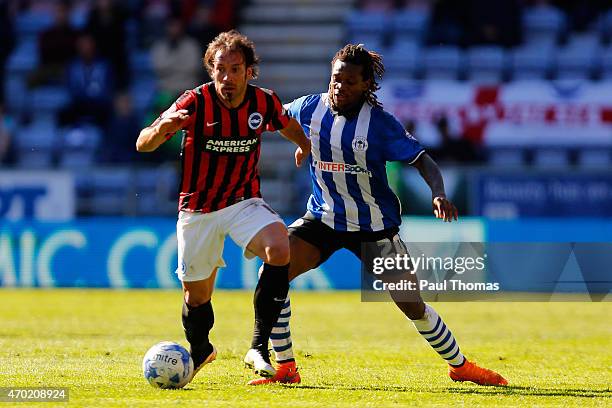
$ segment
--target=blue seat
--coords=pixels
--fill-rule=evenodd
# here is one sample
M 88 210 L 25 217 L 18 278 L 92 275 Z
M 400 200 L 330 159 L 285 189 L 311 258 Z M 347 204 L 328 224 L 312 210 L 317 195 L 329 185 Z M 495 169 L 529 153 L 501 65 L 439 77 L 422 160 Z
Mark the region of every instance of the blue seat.
M 153 73 L 153 67 L 150 52 L 147 50 L 140 51 L 135 51 L 130 54 L 130 67 L 131 71 L 140 75 L 144 73 L 149 74 Z
M 569 158 L 568 153 L 565 149 L 559 148 L 547 148 L 545 149 L 539 149 L 535 150 L 533 157 L 533 164 L 538 167 L 547 168 L 561 168 L 569 166 Z
M 175 168 L 171 166 L 161 166 L 163 167 L 139 169 L 134 176 L 134 192 L 137 196 L 136 203 L 139 214 L 159 215 L 161 212 L 174 211 L 176 207 L 176 198 L 174 194 L 177 183 L 179 182 L 177 173 Z
M 14 138 L 17 155 L 17 166 L 25 168 L 49 168 L 53 166 L 54 161 L 55 149 L 57 145 L 57 130 L 54 122 L 47 117 L 37 117 L 34 122 L 21 128 L 18 135 Z
M 130 90 L 130 94 L 132 99 L 135 110 L 142 113 L 148 109 L 155 95 L 156 91 L 156 83 L 154 78 L 137 78 L 132 82 Z
M 395 14 L 392 18 L 392 25 L 394 41 L 422 43 L 426 34 L 430 17 L 428 11 L 424 10 L 406 9 Z
M 604 49 L 601 53 L 601 75 L 602 79 L 608 80 L 612 79 L 612 45 Z
M 349 43 L 354 44 L 363 44 L 367 49 L 379 52 L 384 48 L 384 43 L 382 38 L 378 36 L 360 33 L 358 33 L 351 36 L 348 40 Z
M 585 34 L 572 37 L 565 47 L 558 49 L 556 58 L 557 68 L 557 78 L 562 79 L 588 79 L 595 76 L 599 63 L 599 55 L 600 49 L 599 40 L 596 34 Z
M 567 18 L 560 10 L 552 6 L 545 5 L 527 8 L 524 12 L 522 18 L 523 30 L 526 42 L 531 43 L 556 43 L 567 28 Z
M 24 111 L 26 106 L 28 89 L 26 84 L 25 75 L 13 73 L 9 73 L 6 75 L 5 90 L 5 101 L 7 109 L 11 112 L 18 113 Z
M 488 157 L 488 163 L 493 165 L 513 167 L 522 167 L 525 163 L 525 158 L 524 151 L 519 148 L 489 148 L 487 153 Z
M 427 79 L 457 79 L 464 74 L 465 66 L 464 56 L 459 48 L 454 46 L 440 46 L 426 49 L 423 60 L 424 60 L 424 74 Z
M 346 21 L 347 27 L 350 31 L 357 32 L 378 33 L 382 33 L 386 32 L 389 22 L 389 18 L 387 14 L 383 12 L 368 12 L 357 10 L 348 14 Z
M 36 41 L 29 41 L 20 41 L 11 54 L 7 62 L 7 72 L 9 73 L 24 74 L 31 71 L 39 65 L 37 45 Z
M 68 104 L 70 98 L 68 92 L 65 87 L 57 86 L 43 86 L 30 91 L 30 99 L 29 103 L 31 108 L 38 112 L 56 112 Z
M 612 10 L 603 13 L 600 17 L 597 22 L 597 29 L 600 36 L 605 42 L 609 42 L 612 38 Z
M 609 169 L 612 164 L 612 148 L 609 146 L 605 146 L 598 149 L 590 149 L 586 148 L 579 151 L 578 154 L 578 163 L 581 167 L 588 168 L 596 168 Z
M 61 144 L 62 148 L 60 153 L 59 162 L 60 167 L 72 169 L 89 167 L 95 164 L 95 158 L 98 147 L 101 140 L 101 132 L 97 127 L 90 125 L 85 125 L 63 130 L 61 136 Z
M 88 7 L 72 7 L 70 15 L 70 23 L 74 28 L 79 29 L 83 29 L 87 23 L 88 15 Z
M 496 46 L 479 46 L 470 48 L 467 52 L 467 58 L 468 76 L 471 81 L 476 82 L 501 82 L 505 76 L 505 71 L 507 64 L 507 58 L 503 48 Z
M 539 47 L 532 45 L 525 45 L 527 46 L 518 47 L 513 50 L 510 57 L 511 75 L 513 80 L 545 79 L 550 75 L 553 64 L 553 49 L 549 47 Z
M 130 193 L 132 179 L 132 175 L 130 170 L 126 168 L 106 168 L 102 169 L 98 169 L 92 173 L 91 182 L 91 194 L 90 209 L 94 214 L 107 215 L 119 215 L 128 211 L 132 203 Z
M 413 78 L 417 76 L 418 58 L 420 48 L 418 44 L 414 42 L 400 42 L 388 49 L 384 54 L 385 72 L 386 70 L 385 78 Z
M 30 36 L 35 36 L 42 31 L 49 27 L 53 24 L 53 17 L 52 13 L 39 11 L 28 11 L 19 14 L 16 16 L 15 25 L 16 32 L 19 37 Z

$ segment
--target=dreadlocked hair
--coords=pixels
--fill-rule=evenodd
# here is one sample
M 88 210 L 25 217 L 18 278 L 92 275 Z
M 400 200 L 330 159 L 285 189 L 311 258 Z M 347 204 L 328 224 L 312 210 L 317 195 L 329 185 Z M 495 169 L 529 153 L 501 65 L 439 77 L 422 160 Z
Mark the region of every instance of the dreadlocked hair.
M 371 106 L 376 107 L 382 106 L 374 92 L 380 89 L 377 79 L 382 79 L 385 71 L 381 55 L 373 51 L 367 50 L 363 44 L 348 44 L 336 53 L 331 63 L 332 67 L 337 60 L 361 66 L 362 68 L 362 77 L 364 81 L 370 81 L 369 87 L 365 93 L 366 100 Z M 333 91 L 330 86 L 328 93 L 331 99 Z

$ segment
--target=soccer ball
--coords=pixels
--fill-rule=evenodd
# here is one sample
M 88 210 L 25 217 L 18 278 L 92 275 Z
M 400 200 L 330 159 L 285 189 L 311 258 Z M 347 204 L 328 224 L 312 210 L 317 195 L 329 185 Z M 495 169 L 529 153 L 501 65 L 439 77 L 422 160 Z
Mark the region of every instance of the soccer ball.
M 194 366 L 189 352 L 181 345 L 173 342 L 165 341 L 157 344 L 150 348 L 145 355 L 142 364 L 144 376 L 153 387 L 165 389 L 174 388 L 182 388 L 189 382 L 193 374 Z

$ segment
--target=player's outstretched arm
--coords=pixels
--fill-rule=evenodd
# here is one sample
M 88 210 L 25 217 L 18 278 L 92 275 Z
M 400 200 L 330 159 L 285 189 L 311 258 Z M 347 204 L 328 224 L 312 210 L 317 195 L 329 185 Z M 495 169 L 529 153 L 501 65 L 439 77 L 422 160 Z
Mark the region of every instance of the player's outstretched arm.
M 297 167 L 301 166 L 304 159 L 307 158 L 311 151 L 311 142 L 306 136 L 300 124 L 293 118 L 291 118 L 288 124 L 284 129 L 280 130 L 280 133 L 287 139 L 298 145 L 295 154 L 295 162 Z
M 189 117 L 187 109 L 174 110 L 170 108 L 159 117 L 149 126 L 141 130 L 136 143 L 136 149 L 140 152 L 151 152 L 155 150 L 177 131 L 181 129 Z
M 416 162 L 412 165 L 417 168 L 421 176 L 429 186 L 432 192 L 432 205 L 434 214 L 437 218 L 442 219 L 447 222 L 458 219 L 458 213 L 456 208 L 452 202 L 447 199 L 445 191 L 443 179 L 439 168 L 435 162 L 427 153 L 423 153 Z

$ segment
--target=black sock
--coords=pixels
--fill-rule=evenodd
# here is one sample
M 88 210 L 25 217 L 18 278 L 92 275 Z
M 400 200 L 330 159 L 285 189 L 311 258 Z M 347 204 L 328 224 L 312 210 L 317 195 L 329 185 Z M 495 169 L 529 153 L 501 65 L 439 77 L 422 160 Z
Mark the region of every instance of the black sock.
M 182 320 L 186 338 L 190 344 L 192 357 L 194 361 L 194 366 L 197 366 L 204 361 L 207 356 L 212 352 L 212 346 L 209 341 L 209 333 L 214 323 L 214 314 L 211 301 L 198 306 L 190 306 L 185 303 L 183 305 Z
M 255 325 L 251 347 L 260 351 L 265 359 L 269 359 L 267 350 L 268 346 L 268 342 L 272 329 L 280 314 L 289 290 L 288 274 L 289 268 L 289 264 L 282 266 L 276 266 L 265 264 L 257 285 L 254 296 L 255 320 Z

